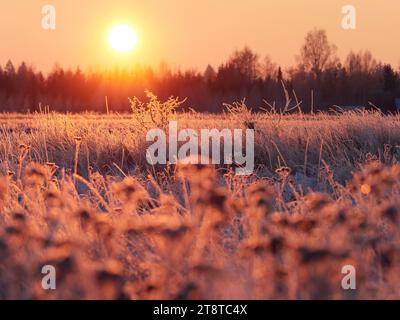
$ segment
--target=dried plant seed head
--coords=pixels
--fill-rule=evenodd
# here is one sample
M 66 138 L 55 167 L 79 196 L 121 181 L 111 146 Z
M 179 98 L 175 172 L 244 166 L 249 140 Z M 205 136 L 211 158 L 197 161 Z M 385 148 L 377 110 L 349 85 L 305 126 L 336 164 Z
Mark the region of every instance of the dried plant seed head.
M 332 201 L 327 195 L 317 192 L 313 192 L 308 194 L 305 198 L 305 204 L 308 209 L 309 210 L 313 212 L 321 212 L 325 207 L 329 205 Z
M 39 164 L 34 162 L 30 162 L 27 166 L 25 170 L 25 173 L 23 177 L 24 183 L 28 186 L 40 186 L 44 184 L 49 179 L 51 175 L 48 168 Z
M 123 181 L 118 183 L 114 183 L 111 187 L 112 192 L 123 202 L 133 202 L 137 203 L 139 201 L 143 201 L 149 198 L 149 194 L 145 189 L 135 178 L 131 177 L 126 177 Z
M 61 207 L 63 202 L 62 203 L 61 195 L 59 191 L 55 189 L 51 190 L 50 190 L 45 193 L 45 201 L 49 208 Z
M 281 167 L 275 170 L 275 171 L 278 175 L 280 178 L 284 179 L 288 177 L 291 173 L 291 169 L 288 167 Z
M 20 144 L 19 147 L 20 153 L 22 154 L 30 150 L 30 146 L 29 146 L 25 144 Z

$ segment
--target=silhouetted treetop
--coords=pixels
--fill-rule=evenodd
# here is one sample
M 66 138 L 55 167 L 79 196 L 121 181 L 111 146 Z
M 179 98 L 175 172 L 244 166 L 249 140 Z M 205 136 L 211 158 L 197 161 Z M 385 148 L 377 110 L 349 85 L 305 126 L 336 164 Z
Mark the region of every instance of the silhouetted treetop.
M 227 61 L 214 68 L 209 64 L 203 73 L 192 70 L 171 69 L 166 62 L 161 62 L 157 68 L 139 65 L 129 70 L 116 68 L 107 71 L 91 70 L 84 72 L 80 69 L 71 70 L 55 65 L 52 71 L 45 76 L 23 61 L 17 68 L 10 60 L 0 67 L 0 111 L 15 111 L 22 112 L 38 110 L 39 105 L 49 105 L 50 110 L 74 112 L 89 110 L 102 112 L 106 110 L 104 101 L 106 95 L 110 111 L 129 111 L 128 97 L 136 96 L 143 99 L 145 89 L 152 90 L 161 100 L 172 96 L 187 97 L 187 104 L 199 111 L 218 112 L 222 111 L 222 104 L 244 99 L 254 110 L 265 105 L 264 101 L 268 101 L 279 109 L 285 106 L 285 99 L 289 98 L 292 104 L 300 100 L 302 109 L 305 113 L 314 104 L 314 110 L 326 110 L 334 105 L 345 106 L 367 106 L 370 101 L 386 110 L 394 111 L 394 100 L 400 97 L 400 76 L 391 65 L 378 62 L 369 51 L 350 52 L 341 64 L 336 54 L 336 47 L 330 43 L 324 30 L 314 29 L 307 34 L 295 67 L 283 69 L 279 66 L 267 55 L 262 57 L 247 47 L 234 51 Z

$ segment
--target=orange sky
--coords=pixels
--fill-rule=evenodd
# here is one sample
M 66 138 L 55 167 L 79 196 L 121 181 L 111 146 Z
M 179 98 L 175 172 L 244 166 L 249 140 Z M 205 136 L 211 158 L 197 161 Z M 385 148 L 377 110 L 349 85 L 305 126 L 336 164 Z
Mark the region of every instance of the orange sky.
M 172 66 L 186 68 L 192 67 L 202 71 L 208 63 L 216 66 L 228 57 L 234 49 L 247 45 L 263 56 L 267 54 L 276 62 L 284 66 L 292 65 L 306 33 L 314 27 L 326 29 L 329 39 L 338 46 L 341 58 L 350 50 L 370 49 L 375 57 L 398 67 L 400 62 L 400 29 L 399 25 L 400 7 L 400 0 L 347 0 L 246 0 L 100 0 L 0 0 L 0 64 L 4 65 L 9 58 L 18 63 L 24 60 L 41 70 L 48 71 L 57 63 L 63 66 L 74 68 L 78 65 L 85 69 L 90 66 L 104 68 L 126 63 L 126 61 L 158 65 L 161 60 L 165 60 Z M 107 42 L 107 32 L 115 23 L 129 23 L 135 27 L 139 35 L 139 43 L 134 52 L 122 55 L 111 51 Z M 57 11 L 57 27 L 55 31 L 44 31 L 41 26 L 41 7 L 46 4 L 53 4 Z M 357 30 L 347 31 L 341 28 L 341 7 L 346 4 L 353 4 L 357 10 Z

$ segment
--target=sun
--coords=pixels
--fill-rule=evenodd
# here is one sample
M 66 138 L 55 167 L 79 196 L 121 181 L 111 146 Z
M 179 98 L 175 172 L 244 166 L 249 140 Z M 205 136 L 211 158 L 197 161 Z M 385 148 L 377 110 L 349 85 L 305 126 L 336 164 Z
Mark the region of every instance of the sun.
M 124 24 L 116 25 L 111 29 L 109 35 L 109 39 L 108 37 L 110 47 L 114 50 L 118 52 L 128 52 L 134 49 L 137 43 L 138 39 L 136 31 L 131 26 Z

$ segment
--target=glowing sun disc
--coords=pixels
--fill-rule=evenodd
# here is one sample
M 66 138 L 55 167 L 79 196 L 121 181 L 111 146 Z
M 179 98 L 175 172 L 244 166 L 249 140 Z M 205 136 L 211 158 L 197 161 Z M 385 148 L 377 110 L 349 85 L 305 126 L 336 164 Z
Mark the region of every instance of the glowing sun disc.
M 112 49 L 118 52 L 127 52 L 133 49 L 136 45 L 138 39 L 137 34 L 133 28 L 128 25 L 117 25 L 112 28 L 109 34 L 109 43 Z

